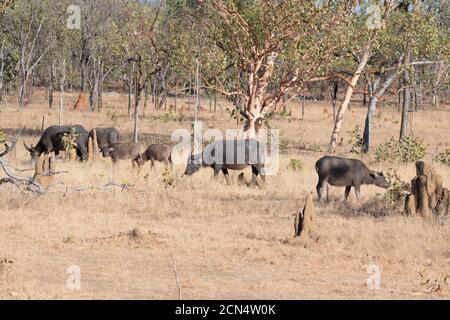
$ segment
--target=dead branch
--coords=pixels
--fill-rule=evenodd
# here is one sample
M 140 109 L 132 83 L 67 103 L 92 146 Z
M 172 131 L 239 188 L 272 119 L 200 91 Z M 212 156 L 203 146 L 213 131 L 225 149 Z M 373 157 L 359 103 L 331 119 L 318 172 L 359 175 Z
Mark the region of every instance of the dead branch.
M 179 280 L 179 278 L 175 262 L 175 260 L 174 256 L 172 252 L 170 252 L 172 260 L 172 265 L 176 279 L 176 282 L 178 290 L 178 300 L 181 300 L 181 288 Z
M 0 154 L 0 165 L 3 170 L 8 178 L 3 180 L 5 182 L 9 182 L 14 184 L 23 183 L 27 184 L 27 189 L 33 192 L 38 194 L 42 194 L 46 192 L 46 189 L 32 177 L 22 177 L 15 174 L 10 168 L 10 167 L 2 157 L 12 151 L 15 147 L 19 137 L 21 133 L 21 130 L 14 139 L 11 144 L 5 143 L 6 150 Z
M 117 187 L 121 188 L 121 192 L 130 188 L 134 187 L 134 185 L 128 184 L 120 184 L 112 182 L 108 182 L 108 183 L 98 186 L 91 186 L 93 185 L 87 186 L 74 188 L 70 190 L 68 186 L 66 187 L 66 191 L 63 196 L 65 197 L 66 196 L 72 193 L 76 192 L 80 192 L 92 190 L 105 191 L 110 193 L 114 193 L 114 190 L 113 190 L 108 187 Z

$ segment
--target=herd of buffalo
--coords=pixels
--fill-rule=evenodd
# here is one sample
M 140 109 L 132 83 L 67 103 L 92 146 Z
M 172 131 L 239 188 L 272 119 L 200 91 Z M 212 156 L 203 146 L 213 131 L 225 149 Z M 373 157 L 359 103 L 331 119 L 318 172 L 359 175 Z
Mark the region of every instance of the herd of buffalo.
M 80 125 L 56 126 L 46 128 L 36 145 L 29 146 L 24 142 L 25 147 L 33 159 L 41 155 L 53 152 L 57 155 L 65 149 L 63 136 L 71 133 L 76 143 L 76 153 L 79 160 L 84 161 L 88 159 L 88 139 L 96 136 L 98 147 L 104 157 L 110 157 L 114 164 L 120 159 L 131 159 L 133 164 L 141 167 L 146 161 L 150 161 L 153 168 L 155 161 L 163 162 L 166 167 L 172 167 L 172 147 L 164 144 L 152 144 L 141 154 L 139 143 L 123 142 L 119 130 L 113 127 L 93 129 L 89 132 Z M 258 176 L 265 182 L 264 167 L 264 147 L 256 140 L 219 140 L 213 142 L 204 148 L 203 152 L 189 156 L 184 174 L 188 176 L 192 175 L 202 167 L 212 167 L 215 177 L 222 171 L 228 184 L 230 182 L 228 170 L 242 170 L 251 165 L 252 171 L 252 183 L 255 184 Z M 329 185 L 345 187 L 345 200 L 347 200 L 352 186 L 358 199 L 360 195 L 360 186 L 364 184 L 373 184 L 383 188 L 387 186 L 387 182 L 382 172 L 371 171 L 361 160 L 343 158 L 331 156 L 324 156 L 316 162 L 316 169 L 319 180 L 316 188 L 319 200 L 321 200 L 325 187 Z

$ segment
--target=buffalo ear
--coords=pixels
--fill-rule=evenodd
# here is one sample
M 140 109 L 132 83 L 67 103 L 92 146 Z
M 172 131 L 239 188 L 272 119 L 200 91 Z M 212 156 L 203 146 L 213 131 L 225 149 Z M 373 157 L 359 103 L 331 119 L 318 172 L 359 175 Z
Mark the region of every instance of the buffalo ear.
M 371 172 L 370 175 L 372 178 L 376 179 L 377 175 L 375 172 Z
M 379 173 L 380 176 L 384 177 L 384 174 L 381 170 Z

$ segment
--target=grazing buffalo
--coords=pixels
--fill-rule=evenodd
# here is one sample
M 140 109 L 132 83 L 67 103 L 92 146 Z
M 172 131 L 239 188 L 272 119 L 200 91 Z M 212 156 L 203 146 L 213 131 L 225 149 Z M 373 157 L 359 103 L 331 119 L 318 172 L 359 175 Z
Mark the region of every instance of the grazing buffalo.
M 171 155 L 172 147 L 167 145 L 161 144 L 153 144 L 148 147 L 144 153 L 138 155 L 134 160 L 140 167 L 147 161 L 151 160 L 151 167 L 153 168 L 155 161 L 164 162 L 166 169 L 170 164 L 171 170 L 173 166 Z
M 115 143 L 102 148 L 101 152 L 102 152 L 103 157 L 110 157 L 115 164 L 119 159 L 132 159 L 133 164 L 134 166 L 135 160 L 134 160 L 139 154 L 140 148 L 138 143 L 125 142 L 123 143 Z
M 24 146 L 29 153 L 33 160 L 37 157 L 44 153 L 45 154 L 53 152 L 58 155 L 60 151 L 64 151 L 65 149 L 63 139 L 64 134 L 75 134 L 76 149 L 77 155 L 82 161 L 87 160 L 87 150 L 88 132 L 80 125 L 73 125 L 59 126 L 55 125 L 47 128 L 43 133 L 40 139 L 36 145 L 27 146 L 25 142 L 23 142 Z
M 222 171 L 228 184 L 230 184 L 228 169 L 233 170 L 242 170 L 249 166 L 252 166 L 252 184 L 255 184 L 257 176 L 260 175 L 263 182 L 265 182 L 265 176 L 263 171 L 264 165 L 264 146 L 254 139 L 248 140 L 218 140 L 205 147 L 204 151 L 202 153 L 191 155 L 188 160 L 187 166 L 184 174 L 190 176 L 202 167 L 211 167 L 214 171 L 214 178 L 216 178 L 219 172 Z
M 97 138 L 97 142 L 99 150 L 101 150 L 105 147 L 112 144 L 120 142 L 121 138 L 120 132 L 116 128 L 112 127 L 102 128 L 100 127 L 92 129 L 89 133 L 89 138 L 93 138 L 94 133 L 94 129 L 95 130 Z
M 324 156 L 316 162 L 316 170 L 319 176 L 319 180 L 316 188 L 320 202 L 324 188 L 327 183 L 334 186 L 345 186 L 345 200 L 347 200 L 352 186 L 354 187 L 356 196 L 359 200 L 360 192 L 360 186 L 364 184 L 373 184 L 385 188 L 388 184 L 382 172 L 376 172 L 369 169 L 366 166 L 362 161 L 355 159 L 351 159 L 329 156 Z M 328 199 L 328 186 L 327 188 L 327 201 Z

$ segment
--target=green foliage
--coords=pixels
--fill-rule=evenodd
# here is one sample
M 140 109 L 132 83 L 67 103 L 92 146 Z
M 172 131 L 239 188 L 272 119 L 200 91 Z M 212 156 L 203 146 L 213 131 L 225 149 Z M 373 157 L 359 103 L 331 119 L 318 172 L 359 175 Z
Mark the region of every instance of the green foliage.
M 361 133 L 361 129 L 360 125 L 356 125 L 352 130 L 347 131 L 347 135 L 348 133 L 350 137 L 348 141 L 352 149 L 352 151 L 357 151 L 357 152 L 362 148 L 363 144 L 363 138 Z
M 113 121 L 114 124 L 116 124 L 120 116 L 119 112 L 114 108 L 116 107 L 112 107 L 108 105 L 106 108 L 107 109 L 106 116 L 107 119 Z
M 77 129 L 73 128 L 72 127 L 72 131 L 69 133 L 64 133 L 62 137 L 62 143 L 67 156 L 68 155 L 70 154 L 70 150 L 76 148 L 77 144 L 76 145 L 76 140 L 78 135 L 75 130 Z
M 185 118 L 182 114 L 171 110 L 167 112 L 166 112 L 160 116 L 160 120 L 166 123 L 170 121 L 181 122 L 186 119 Z
M 391 139 L 379 145 L 375 151 L 375 157 L 377 161 L 390 161 L 413 162 L 422 159 L 426 154 L 426 147 L 422 139 L 413 137 L 408 137 L 398 140 L 392 137 Z
M 440 153 L 435 156 L 435 161 L 436 161 L 443 164 L 450 166 L 450 147 L 447 147 L 446 150 Z
M 388 180 L 387 192 L 383 196 L 384 200 L 389 206 L 393 208 L 397 208 L 403 205 L 404 200 L 404 196 L 409 192 L 410 187 L 409 183 L 402 180 L 395 169 L 389 168 L 385 175 L 387 182 Z
M 242 109 L 239 107 L 236 107 L 232 108 L 227 108 L 225 109 L 226 111 L 229 115 L 231 119 L 235 119 L 236 120 L 238 116 L 239 117 L 239 121 L 241 122 L 245 120 L 245 119 L 241 114 Z
M 173 187 L 175 183 L 175 179 L 172 175 L 170 170 L 166 168 L 163 173 L 162 176 L 162 181 L 165 186 L 165 188 L 167 188 L 171 186 Z
M 303 164 L 301 160 L 299 159 L 292 158 L 291 160 L 290 158 L 289 166 L 292 170 L 297 171 L 301 171 L 303 168 Z

